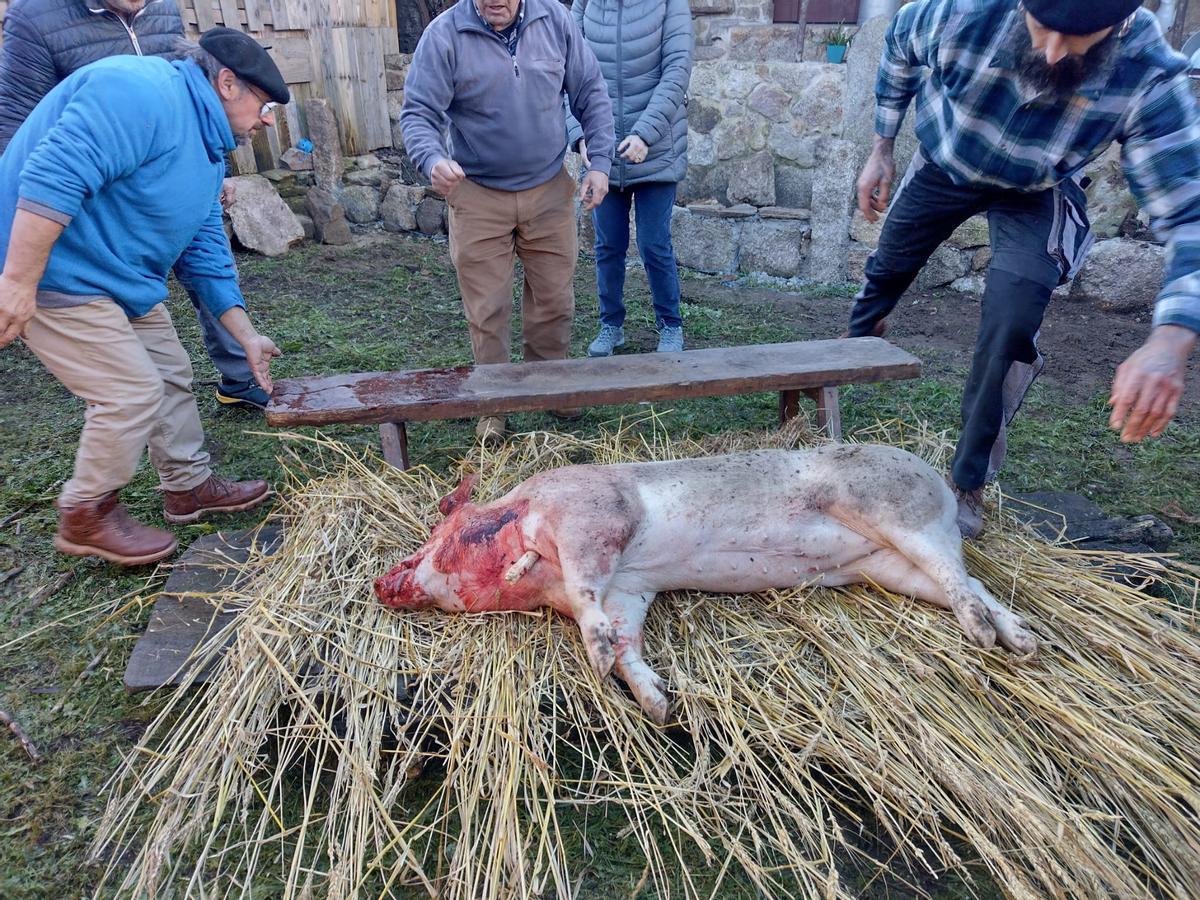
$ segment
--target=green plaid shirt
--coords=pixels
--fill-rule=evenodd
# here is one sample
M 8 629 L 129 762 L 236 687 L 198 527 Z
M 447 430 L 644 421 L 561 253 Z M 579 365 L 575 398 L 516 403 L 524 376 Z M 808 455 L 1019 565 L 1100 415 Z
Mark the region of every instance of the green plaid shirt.
M 1153 14 L 1138 8 L 1108 64 L 1083 83 L 1075 95 L 1065 100 L 1025 87 L 1017 77 L 1012 35 L 1025 19 L 1015 0 L 917 0 L 901 8 L 888 29 L 876 85 L 876 133 L 885 138 L 895 137 L 910 101 L 917 96 L 915 129 L 925 154 L 957 183 L 978 183 L 1029 191 L 1046 189 L 1076 175 L 1115 141 L 1121 143 L 1123 168 L 1139 206 L 1149 214 L 1155 234 L 1166 243 L 1166 271 L 1154 314 L 1154 325 L 1175 324 L 1200 332 L 1200 121 L 1185 72 L 1187 63 L 1166 44 Z

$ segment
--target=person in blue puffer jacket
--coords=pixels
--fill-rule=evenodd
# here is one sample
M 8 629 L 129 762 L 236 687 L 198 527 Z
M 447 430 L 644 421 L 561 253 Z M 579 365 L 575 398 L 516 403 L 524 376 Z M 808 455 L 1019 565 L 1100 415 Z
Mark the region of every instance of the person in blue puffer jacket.
M 683 344 L 679 281 L 670 233 L 670 220 L 678 182 L 685 176 L 687 167 L 687 125 L 685 99 L 692 66 L 693 36 L 689 0 L 573 0 L 572 15 L 599 60 L 613 106 L 617 144 L 607 197 L 593 212 L 601 329 L 589 348 L 590 356 L 607 356 L 625 343 L 623 326 L 626 314 L 623 293 L 631 207 L 636 217 L 637 242 L 649 282 L 659 334 L 658 352 L 681 351 Z M 576 122 L 568 118 L 568 143 L 580 152 L 587 166 L 589 149 Z

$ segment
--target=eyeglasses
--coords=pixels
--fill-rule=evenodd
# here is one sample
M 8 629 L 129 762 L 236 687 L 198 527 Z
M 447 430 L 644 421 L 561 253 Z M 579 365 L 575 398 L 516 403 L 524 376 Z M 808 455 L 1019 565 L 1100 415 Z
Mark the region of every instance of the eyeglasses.
M 280 104 L 274 101 L 264 101 L 259 112 L 259 118 L 263 119 L 273 114 L 275 110 Z M 239 80 L 243 86 L 258 99 L 262 100 L 262 96 L 255 87 L 255 86 L 243 80 Z

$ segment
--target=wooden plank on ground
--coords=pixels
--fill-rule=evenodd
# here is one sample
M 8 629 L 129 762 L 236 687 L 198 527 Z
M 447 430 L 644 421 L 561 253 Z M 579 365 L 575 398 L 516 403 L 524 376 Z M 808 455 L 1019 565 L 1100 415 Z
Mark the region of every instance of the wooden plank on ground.
M 267 422 L 274 426 L 344 422 L 372 424 L 434 420 L 547 409 L 803 389 L 918 377 L 921 363 L 917 358 L 882 339 L 869 337 L 695 350 L 676 353 L 627 354 L 595 359 L 574 359 L 529 363 L 278 379 L 267 412 Z
M 255 546 L 271 549 L 278 545 L 280 533 L 277 527 L 267 526 L 229 535 L 217 534 L 203 536 L 193 543 L 176 564 L 155 606 L 145 632 L 134 646 L 124 677 L 124 683 L 128 691 L 139 691 L 170 684 L 179 684 L 190 677 L 189 656 L 203 643 L 215 635 L 236 616 L 234 612 L 219 610 L 207 596 L 232 588 L 236 580 L 235 564 L 244 563 Z M 208 671 L 197 673 L 197 681 L 207 681 Z

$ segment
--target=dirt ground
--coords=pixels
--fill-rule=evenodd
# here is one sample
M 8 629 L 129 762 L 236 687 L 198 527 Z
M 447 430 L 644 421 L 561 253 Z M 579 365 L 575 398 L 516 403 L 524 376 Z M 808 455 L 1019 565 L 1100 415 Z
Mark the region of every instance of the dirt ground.
M 1048 307 L 1038 346 L 1048 361 L 1041 382 L 1069 402 L 1086 402 L 1109 391 L 1116 367 L 1145 340 L 1150 331 L 1150 311 L 1138 314 L 1109 313 L 1090 302 L 1055 298 Z M 968 364 L 980 313 L 979 297 L 954 291 L 909 292 L 904 296 L 889 319 L 888 339 L 924 360 L 926 374 L 936 376 L 962 371 Z M 817 294 L 795 293 L 739 283 L 736 288 L 738 305 L 770 307 L 797 332 L 811 332 L 813 338 L 834 337 L 844 330 L 853 300 Z M 1177 416 L 1180 422 L 1200 422 L 1200 355 L 1193 354 L 1184 396 Z M 683 300 L 700 303 L 729 301 L 729 288 L 718 281 L 704 282 L 689 280 L 683 283 Z

